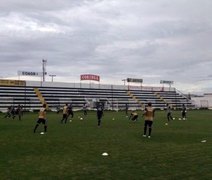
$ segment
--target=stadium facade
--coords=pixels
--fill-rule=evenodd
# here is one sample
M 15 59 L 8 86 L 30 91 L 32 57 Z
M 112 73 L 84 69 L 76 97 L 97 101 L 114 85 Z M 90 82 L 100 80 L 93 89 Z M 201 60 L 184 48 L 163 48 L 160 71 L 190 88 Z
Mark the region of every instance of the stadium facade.
M 184 103 L 189 109 L 194 107 L 192 101 L 172 87 L 154 87 L 140 86 L 118 85 L 99 84 L 89 83 L 72 83 L 52 82 L 30 81 L 6 80 L 0 80 L 0 110 L 5 111 L 10 106 L 15 106 L 21 105 L 27 110 L 35 110 L 39 109 L 42 104 L 46 103 L 51 110 L 55 110 L 64 106 L 64 104 L 72 104 L 74 110 L 78 110 L 82 109 L 83 105 L 86 103 L 89 109 L 95 109 L 96 102 L 102 102 L 107 110 L 118 110 L 125 109 L 127 105 L 131 109 L 143 109 L 148 102 L 152 102 L 153 106 L 159 109 L 164 109 L 168 103 L 174 108 L 181 108 Z

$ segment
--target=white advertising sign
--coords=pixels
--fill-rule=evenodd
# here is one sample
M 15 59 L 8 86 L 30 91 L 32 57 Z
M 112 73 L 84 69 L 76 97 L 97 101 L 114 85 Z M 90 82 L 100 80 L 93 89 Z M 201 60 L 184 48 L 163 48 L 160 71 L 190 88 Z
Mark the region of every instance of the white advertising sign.
M 24 71 L 18 71 L 18 76 L 42 76 L 42 73 L 40 72 Z

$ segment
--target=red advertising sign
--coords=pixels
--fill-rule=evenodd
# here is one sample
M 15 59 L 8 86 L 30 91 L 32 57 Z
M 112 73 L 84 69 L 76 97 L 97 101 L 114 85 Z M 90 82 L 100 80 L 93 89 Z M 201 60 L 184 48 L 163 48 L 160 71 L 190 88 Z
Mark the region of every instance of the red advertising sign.
M 87 80 L 100 81 L 100 76 L 91 74 L 82 74 L 84 75 L 80 75 L 80 80 Z

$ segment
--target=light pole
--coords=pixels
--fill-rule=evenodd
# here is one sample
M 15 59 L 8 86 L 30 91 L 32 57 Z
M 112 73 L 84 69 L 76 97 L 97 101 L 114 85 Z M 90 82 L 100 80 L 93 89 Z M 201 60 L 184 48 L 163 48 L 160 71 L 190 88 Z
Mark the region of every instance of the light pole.
M 126 79 L 121 80 L 124 81 L 124 87 L 125 85 Z
M 42 70 L 43 82 L 45 82 L 45 75 L 47 74 L 46 69 L 47 60 L 42 59 Z
M 53 78 L 57 76 L 55 75 L 49 75 L 51 78 L 51 82 L 53 82 Z

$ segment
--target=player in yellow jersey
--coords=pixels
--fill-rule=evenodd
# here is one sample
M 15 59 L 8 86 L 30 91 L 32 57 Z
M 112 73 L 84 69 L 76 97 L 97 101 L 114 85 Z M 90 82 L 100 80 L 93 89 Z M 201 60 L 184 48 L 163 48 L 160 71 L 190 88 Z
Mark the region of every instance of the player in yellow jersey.
M 41 122 L 44 126 L 44 132 L 47 132 L 47 126 L 46 111 L 46 104 L 43 104 L 43 107 L 40 108 L 39 114 L 38 118 L 37 123 L 34 129 L 34 133 L 35 133 L 37 128 L 38 128 L 38 127 Z
M 147 130 L 147 126 L 149 131 L 148 133 L 148 138 L 149 138 L 151 137 L 152 127 L 154 116 L 154 112 L 155 112 L 154 108 L 153 108 L 151 103 L 149 102 L 147 107 L 146 107 L 143 116 L 144 114 L 144 121 L 145 119 L 144 128 L 144 132 L 143 137 L 146 137 L 147 135 L 146 136 Z
M 63 122 L 64 120 L 66 124 L 68 117 L 68 104 L 65 104 L 63 108 L 63 116 L 61 122 L 62 124 Z
M 129 119 L 133 121 L 137 121 L 138 119 L 138 113 L 135 111 L 133 111 L 130 115 Z

